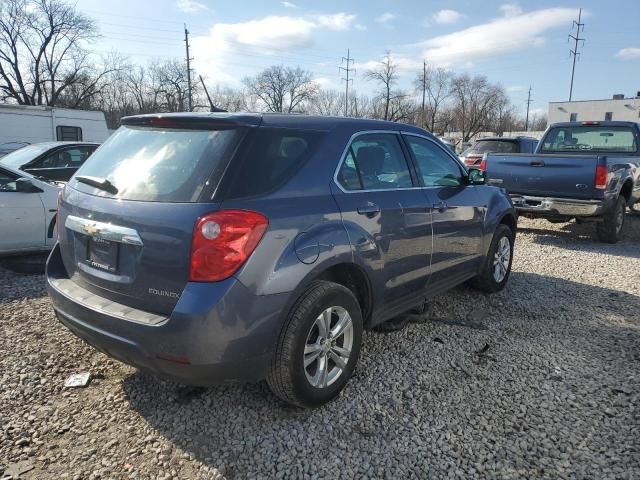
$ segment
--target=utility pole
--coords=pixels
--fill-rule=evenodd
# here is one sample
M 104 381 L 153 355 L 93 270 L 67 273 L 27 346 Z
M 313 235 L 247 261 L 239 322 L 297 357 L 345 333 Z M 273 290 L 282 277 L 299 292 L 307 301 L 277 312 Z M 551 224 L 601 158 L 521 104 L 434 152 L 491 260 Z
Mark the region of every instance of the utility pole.
M 347 57 L 342 57 L 342 62 L 346 62 L 346 67 L 340 66 L 338 70 L 346 72 L 346 77 L 340 78 L 346 82 L 345 96 L 345 100 L 344 117 L 348 116 L 349 98 L 349 82 L 353 82 L 353 79 L 349 78 L 351 72 L 355 72 L 355 70 L 349 66 L 355 61 L 350 56 L 350 48 L 347 52 Z
M 192 87 L 190 62 L 192 59 L 190 56 L 189 33 L 188 29 L 184 23 L 185 40 L 186 50 L 186 64 L 187 70 L 188 92 L 188 111 L 191 112 L 193 108 Z
M 573 39 L 575 43 L 574 44 L 574 48 L 570 50 L 570 54 L 573 58 L 571 78 L 569 98 L 569 101 L 572 101 L 572 97 L 574 78 L 576 59 L 580 54 L 578 51 L 579 42 L 582 42 L 582 46 L 584 46 L 585 37 L 580 37 L 581 30 L 584 31 L 584 25 L 581 21 L 581 7 L 579 10 L 579 16 L 577 22 L 574 20 L 573 24 L 576 28 L 576 34 L 574 35 L 572 33 L 568 35 L 569 39 Z
M 422 89 L 422 103 L 421 107 L 422 115 L 422 127 L 425 128 L 426 124 L 425 100 L 426 94 L 426 60 L 423 60 L 423 66 Z
M 526 102 L 527 106 L 526 115 L 525 127 L 525 131 L 528 131 L 529 123 L 529 117 L 530 105 L 533 100 L 531 98 L 531 93 L 532 89 L 530 85 L 528 92 L 528 98 Z

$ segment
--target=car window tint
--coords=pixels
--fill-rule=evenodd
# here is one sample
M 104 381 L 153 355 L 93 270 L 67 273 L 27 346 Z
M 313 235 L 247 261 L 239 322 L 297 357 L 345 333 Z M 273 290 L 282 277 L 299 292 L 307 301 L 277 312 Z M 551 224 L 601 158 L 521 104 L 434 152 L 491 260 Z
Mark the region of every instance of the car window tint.
M 415 157 L 420 176 L 424 186 L 458 186 L 462 184 L 462 173 L 460 167 L 457 162 L 453 159 L 440 147 L 433 142 L 419 137 L 411 136 L 405 136 L 406 139 Z
M 221 187 L 221 194 L 225 199 L 253 197 L 263 195 L 276 190 L 284 185 L 313 155 L 317 151 L 324 136 L 324 132 L 283 128 L 260 127 L 251 132 L 247 140 L 246 147 L 242 149 L 232 163 Z
M 0 171 L 0 192 L 16 192 L 16 177 L 7 173 Z
M 361 189 L 372 190 L 403 188 L 408 188 L 413 186 L 407 163 L 396 134 L 366 134 L 357 137 L 350 145 L 345 160 L 342 164 L 337 179 L 345 190 L 357 190 Z

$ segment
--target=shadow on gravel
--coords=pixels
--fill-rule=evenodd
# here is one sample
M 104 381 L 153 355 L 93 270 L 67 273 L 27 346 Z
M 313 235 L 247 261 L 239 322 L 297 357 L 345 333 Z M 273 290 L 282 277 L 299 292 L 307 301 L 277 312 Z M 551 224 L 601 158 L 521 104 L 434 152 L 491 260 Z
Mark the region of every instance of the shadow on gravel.
M 515 437 L 528 439 L 528 449 L 505 457 L 497 471 L 508 472 L 523 460 L 532 467 L 529 477 L 539 475 L 540 455 L 549 439 L 568 448 L 567 456 L 598 454 L 601 439 L 619 450 L 622 463 L 627 462 L 628 439 L 621 439 L 619 432 L 633 420 L 633 410 L 615 407 L 615 400 L 636 393 L 637 386 L 624 384 L 631 372 L 640 370 L 640 354 L 636 351 L 640 336 L 640 297 L 618 291 L 530 273 L 514 272 L 508 290 L 491 298 L 462 287 L 437 300 L 435 320 L 388 335 L 365 334 L 361 364 L 343 396 L 323 408 L 306 411 L 284 405 L 270 393 L 265 383 L 229 386 L 206 389 L 189 389 L 136 372 L 123 380 L 123 389 L 131 406 L 162 436 L 208 466 L 224 470 L 227 478 L 253 477 L 265 458 L 273 460 L 273 470 L 259 472 L 271 479 L 284 468 L 286 478 L 302 476 L 297 466 L 320 453 L 337 465 L 357 469 L 364 463 L 388 468 L 379 452 L 382 444 L 391 449 L 389 454 L 413 463 L 420 477 L 431 468 L 425 458 L 446 459 L 450 441 L 442 442 L 442 432 L 466 432 L 455 440 L 466 463 L 481 463 L 485 461 L 475 453 L 491 430 L 492 451 L 510 449 Z M 545 474 L 562 471 L 561 459 L 546 458 Z M 448 301 L 468 306 L 465 312 L 447 310 Z M 491 362 L 474 362 L 474 357 L 485 354 L 490 345 Z M 590 470 L 588 459 L 576 456 L 575 461 Z M 582 420 L 568 424 L 565 420 L 576 415 Z M 528 405 L 527 415 L 520 415 L 520 405 Z M 482 312 L 482 318 L 471 319 L 473 311 Z M 314 465 L 312 471 L 317 474 L 322 465 Z M 585 439 L 578 449 L 575 439 Z M 483 331 L 472 320 L 488 327 Z M 421 440 L 440 438 L 439 443 Z M 420 452 L 413 444 L 422 444 Z M 455 372 L 457 366 L 465 375 Z
M 533 242 L 542 245 L 547 245 L 577 251 L 582 251 L 623 257 L 640 258 L 640 215 L 627 215 L 624 235 L 622 241 L 616 244 L 600 243 L 596 236 L 594 224 L 578 224 L 574 222 L 565 224 L 559 230 L 539 228 L 531 228 L 524 226 L 518 228 L 518 232 L 535 235 Z

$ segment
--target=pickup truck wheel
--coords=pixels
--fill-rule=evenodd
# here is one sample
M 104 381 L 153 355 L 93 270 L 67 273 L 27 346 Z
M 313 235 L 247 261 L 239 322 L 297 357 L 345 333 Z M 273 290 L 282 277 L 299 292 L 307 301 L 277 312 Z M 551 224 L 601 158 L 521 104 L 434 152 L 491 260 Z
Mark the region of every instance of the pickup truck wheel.
M 612 243 L 616 243 L 621 239 L 625 222 L 625 217 L 626 209 L 624 197 L 618 197 L 614 207 L 608 212 L 605 215 L 602 222 L 596 225 L 596 231 L 598 238 L 601 242 Z
M 334 399 L 344 387 L 354 371 L 359 355 L 363 326 L 362 315 L 359 303 L 353 293 L 344 286 L 329 281 L 318 281 L 313 283 L 297 301 L 288 316 L 277 343 L 267 382 L 273 393 L 288 403 L 302 407 L 318 407 Z
M 497 228 L 491 243 L 487 256 L 484 261 L 482 268 L 479 274 L 470 281 L 470 285 L 479 290 L 489 293 L 494 293 L 503 289 L 507 282 L 510 274 L 513 256 L 514 236 L 514 232 L 506 225 L 500 224 Z

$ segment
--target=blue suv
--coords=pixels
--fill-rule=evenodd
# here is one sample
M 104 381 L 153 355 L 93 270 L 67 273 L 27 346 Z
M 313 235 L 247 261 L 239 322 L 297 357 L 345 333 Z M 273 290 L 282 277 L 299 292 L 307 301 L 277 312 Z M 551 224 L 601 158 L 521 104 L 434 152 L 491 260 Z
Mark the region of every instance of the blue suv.
M 517 218 L 508 196 L 501 189 L 485 184 L 482 171 L 467 168 L 432 134 L 412 126 L 373 120 L 274 114 L 206 114 L 147 115 L 124 118 L 120 129 L 87 160 L 60 195 L 57 222 L 60 237 L 47 263 L 47 285 L 58 319 L 75 334 L 108 355 L 139 368 L 187 384 L 204 386 L 228 382 L 266 380 L 274 393 L 289 403 L 307 407 L 322 405 L 337 396 L 355 370 L 364 329 L 388 325 L 409 309 L 422 308 L 431 298 L 467 281 L 488 293 L 503 289 L 510 274 Z

